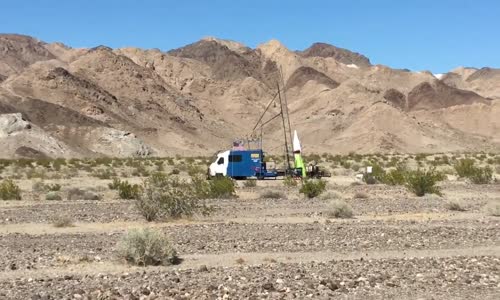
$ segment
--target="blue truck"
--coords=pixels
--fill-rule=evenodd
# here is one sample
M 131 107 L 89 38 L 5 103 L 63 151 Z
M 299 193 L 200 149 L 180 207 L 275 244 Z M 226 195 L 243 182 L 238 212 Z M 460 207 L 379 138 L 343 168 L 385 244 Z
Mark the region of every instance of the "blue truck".
M 271 169 L 267 169 L 267 164 L 264 160 L 264 153 L 262 149 L 254 149 L 252 150 L 229 150 L 218 153 L 214 162 L 209 166 L 208 173 L 209 177 L 226 176 L 237 179 L 245 179 L 250 177 L 254 177 L 258 179 L 275 178 L 280 174 L 275 168 Z

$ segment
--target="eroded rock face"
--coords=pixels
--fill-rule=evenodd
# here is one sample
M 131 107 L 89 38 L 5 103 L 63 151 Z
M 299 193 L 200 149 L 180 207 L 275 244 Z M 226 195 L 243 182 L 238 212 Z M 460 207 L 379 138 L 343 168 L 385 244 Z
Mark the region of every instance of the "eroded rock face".
M 15 134 L 22 131 L 31 129 L 30 123 L 24 119 L 20 113 L 16 113 L 12 114 L 4 114 L 0 115 L 0 138 L 8 136 L 12 134 Z
M 150 146 L 146 144 L 134 134 L 129 132 L 119 130 L 111 128 L 105 128 L 91 133 L 91 139 L 95 139 L 90 148 L 92 151 L 111 156 L 126 157 L 146 157 L 156 153 Z

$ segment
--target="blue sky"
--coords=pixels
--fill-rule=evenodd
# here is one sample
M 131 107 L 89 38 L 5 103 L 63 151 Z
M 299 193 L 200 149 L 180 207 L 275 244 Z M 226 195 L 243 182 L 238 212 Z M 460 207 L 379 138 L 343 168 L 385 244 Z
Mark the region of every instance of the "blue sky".
M 212 36 L 239 41 L 253 47 L 270 39 L 278 39 L 290 49 L 304 49 L 314 42 L 325 42 L 361 53 L 369 57 L 373 63 L 414 70 L 429 70 L 435 73 L 445 72 L 458 66 L 489 67 L 500 67 L 500 1 L 492 0 L 467 1 L 463 0 L 377 0 L 324 1 L 318 0 L 300 1 L 254 0 L 248 1 L 226 0 L 199 1 L 119 0 L 67 0 L 1 0 L 0 5 L 0 32 L 27 34 L 48 42 L 60 41 L 73 47 L 89 47 L 103 44 L 112 47 L 132 46 L 168 50 L 194 42 L 205 36 Z

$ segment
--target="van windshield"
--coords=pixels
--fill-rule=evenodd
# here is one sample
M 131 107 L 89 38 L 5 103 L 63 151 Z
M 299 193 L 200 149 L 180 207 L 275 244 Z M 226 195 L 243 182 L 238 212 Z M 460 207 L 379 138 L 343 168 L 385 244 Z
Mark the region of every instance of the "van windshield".
M 220 157 L 217 162 L 218 165 L 224 164 L 224 157 Z

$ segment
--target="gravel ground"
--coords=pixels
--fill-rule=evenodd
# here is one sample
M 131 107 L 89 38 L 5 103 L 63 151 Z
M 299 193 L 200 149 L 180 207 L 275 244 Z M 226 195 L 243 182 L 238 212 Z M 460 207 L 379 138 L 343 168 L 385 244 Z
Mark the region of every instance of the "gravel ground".
M 500 245 L 500 224 L 494 221 L 482 222 L 468 220 L 457 222 L 452 226 L 440 223 L 421 222 L 413 224 L 409 222 L 396 222 L 392 225 L 350 222 L 338 224 L 332 223 L 276 224 L 239 224 L 235 223 L 171 226 L 162 229 L 170 238 L 180 254 L 206 254 L 240 252 L 284 252 L 321 251 L 328 250 L 340 252 L 421 249 L 445 249 Z M 40 268 L 59 265 L 61 258 L 90 259 L 97 257 L 104 260 L 113 259 L 113 248 L 124 233 L 119 231 L 106 233 L 54 234 L 33 235 L 16 233 L 3 235 L 0 247 L 0 270 Z
M 332 299 L 500 299 L 500 254 L 494 254 L 500 245 L 500 219 L 485 215 L 482 209 L 487 202 L 500 199 L 500 185 L 473 186 L 461 183 L 446 183 L 443 187 L 446 196 L 413 197 L 403 188 L 378 185 L 329 186 L 330 194 L 324 199 L 307 200 L 297 193 L 280 186 L 273 187 L 287 195 L 287 199 L 262 199 L 258 196 L 270 186 L 240 190 L 240 199 L 213 200 L 208 202 L 219 209 L 209 218 L 196 218 L 191 222 L 153 223 L 168 235 L 184 262 L 177 266 L 132 268 L 115 259 L 114 247 L 128 226 L 141 226 L 142 218 L 131 201 L 28 201 L 0 203 L 0 299 L 280 299 Z M 357 219 L 329 220 L 325 218 L 332 199 L 342 199 L 351 205 Z M 66 216 L 78 224 L 75 228 L 56 228 L 48 225 L 58 216 Z M 468 211 L 456 213 L 446 209 L 446 201 L 459 200 Z M 368 199 L 355 199 L 354 194 L 367 193 Z M 237 261 L 241 256 L 248 260 Z
M 308 298 L 323 299 L 339 298 L 364 299 L 497 299 L 500 294 L 500 261 L 498 257 L 479 257 L 425 258 L 334 261 L 297 264 L 272 264 L 226 268 L 216 268 L 204 267 L 188 270 L 160 270 L 118 274 L 114 275 L 104 274 L 79 276 L 69 275 L 35 279 L 21 278 L 6 282 L 0 282 L 0 297 L 12 299 L 232 299 L 304 299 Z

